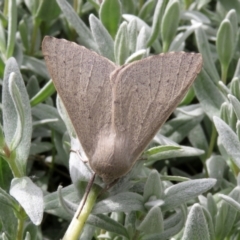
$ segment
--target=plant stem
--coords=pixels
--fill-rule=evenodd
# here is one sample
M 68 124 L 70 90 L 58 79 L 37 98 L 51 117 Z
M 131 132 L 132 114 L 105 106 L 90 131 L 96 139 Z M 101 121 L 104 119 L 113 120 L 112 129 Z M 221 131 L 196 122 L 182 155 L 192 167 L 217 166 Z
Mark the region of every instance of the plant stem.
M 74 0 L 73 3 L 73 7 L 76 13 L 79 13 L 77 12 L 78 8 L 78 0 Z
M 7 0 L 5 0 L 4 3 L 3 13 L 5 17 L 8 15 L 8 7 L 9 1 Z
M 87 197 L 85 204 L 84 203 L 84 197 L 79 205 L 78 209 L 75 214 L 63 238 L 63 240 L 78 240 L 81 233 L 89 215 L 95 203 L 97 198 L 100 191 L 100 188 L 96 186 L 93 186 L 90 191 Z M 84 204 L 83 208 L 82 205 L 82 204 Z M 80 210 L 80 215 L 79 213 Z
M 23 238 L 24 221 L 24 218 L 23 217 L 19 217 L 18 220 L 17 235 L 16 240 L 22 240 Z M 24 211 L 21 206 L 20 212 Z
M 35 18 L 33 24 L 33 29 L 32 33 L 31 44 L 30 55 L 34 55 L 35 47 L 37 36 L 38 31 L 40 23 L 40 20 Z
M 16 163 L 15 152 L 11 152 L 7 145 L 5 145 L 3 149 L 4 149 L 5 156 L 4 158 L 7 162 L 11 169 L 12 173 L 15 176 L 13 177 L 19 178 L 23 176 L 23 175 L 19 169 L 19 168 Z
M 164 53 L 168 52 L 169 47 L 169 43 L 165 41 L 163 43 L 163 51 Z
M 215 126 L 213 125 L 211 137 L 208 150 L 206 159 L 208 159 L 211 155 L 213 151 L 213 149 L 215 145 L 217 134 L 217 132 Z
M 55 165 L 56 151 L 56 142 L 54 138 L 55 136 L 55 132 L 53 129 L 51 133 L 51 139 L 53 140 L 51 140 L 54 145 L 52 149 L 52 160 L 49 166 L 48 178 L 48 182 L 52 182 L 51 181 L 53 174 Z M 50 186 L 51 185 L 48 185 L 48 189 Z M 50 190 L 49 188 L 48 190 Z
M 228 69 L 228 65 L 222 64 L 221 65 L 221 76 L 222 74 L 221 78 L 223 83 L 226 84 L 227 78 Z
M 213 124 L 212 129 L 211 137 L 207 153 L 206 158 L 203 162 L 203 165 L 206 173 L 206 177 L 209 177 L 208 168 L 207 170 L 206 161 L 209 157 L 210 158 L 211 155 L 213 151 L 213 149 L 215 145 L 217 134 L 217 132 L 215 127 Z

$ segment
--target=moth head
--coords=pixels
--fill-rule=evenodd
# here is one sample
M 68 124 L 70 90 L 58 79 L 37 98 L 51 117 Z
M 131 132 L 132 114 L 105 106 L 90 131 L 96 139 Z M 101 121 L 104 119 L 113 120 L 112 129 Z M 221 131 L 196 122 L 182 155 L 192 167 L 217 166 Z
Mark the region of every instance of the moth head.
M 127 160 L 129 156 L 126 151 L 123 150 L 123 145 L 125 145 L 124 139 L 117 137 L 113 134 L 103 137 L 99 140 L 98 145 L 94 154 L 89 162 L 91 167 L 96 174 L 101 177 L 103 181 L 107 184 L 109 184 L 113 182 L 117 179 L 123 176 L 132 169 L 132 164 Z

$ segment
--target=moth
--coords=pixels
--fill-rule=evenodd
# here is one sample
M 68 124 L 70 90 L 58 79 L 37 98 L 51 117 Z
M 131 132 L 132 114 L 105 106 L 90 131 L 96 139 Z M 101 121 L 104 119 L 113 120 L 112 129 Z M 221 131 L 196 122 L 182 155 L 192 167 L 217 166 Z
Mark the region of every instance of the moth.
M 101 177 L 106 184 L 110 184 L 130 171 L 137 160 L 161 126 L 167 119 L 182 99 L 202 68 L 202 59 L 201 54 L 194 53 L 176 52 L 164 53 L 148 57 L 142 60 L 121 66 L 118 66 L 109 60 L 86 48 L 69 41 L 46 36 L 43 41 L 42 48 L 47 67 L 57 91 L 68 113 L 80 142 L 89 160 L 90 166 L 95 173 Z

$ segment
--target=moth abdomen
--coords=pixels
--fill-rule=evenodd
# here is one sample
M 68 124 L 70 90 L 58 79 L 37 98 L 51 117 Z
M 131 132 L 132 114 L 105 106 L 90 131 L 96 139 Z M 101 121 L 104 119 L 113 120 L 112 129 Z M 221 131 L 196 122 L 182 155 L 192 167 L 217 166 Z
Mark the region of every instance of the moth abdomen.
M 95 152 L 92 157 L 89 161 L 90 165 L 94 172 L 102 178 L 105 183 L 110 184 L 115 180 L 123 176 L 128 172 L 129 172 L 132 167 L 133 163 L 128 158 L 132 155 L 128 151 L 129 148 L 126 148 L 127 143 L 122 139 L 114 134 L 110 134 L 109 136 L 102 137 L 100 138 Z

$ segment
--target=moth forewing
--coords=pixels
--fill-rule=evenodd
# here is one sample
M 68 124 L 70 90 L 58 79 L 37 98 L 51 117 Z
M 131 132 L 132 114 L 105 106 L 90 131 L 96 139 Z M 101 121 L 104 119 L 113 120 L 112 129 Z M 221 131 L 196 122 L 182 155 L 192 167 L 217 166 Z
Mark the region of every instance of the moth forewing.
M 104 134 L 109 134 L 111 125 L 111 120 L 112 88 L 110 80 L 110 73 L 118 67 L 107 59 L 75 43 L 62 39 L 58 39 L 46 36 L 43 41 L 42 48 L 47 67 L 57 91 L 65 107 L 72 122 L 77 135 L 86 154 L 90 162 L 96 150 L 98 143 Z
M 117 138 L 124 135 L 125 143 L 123 148 L 125 152 L 132 152 L 126 161 L 133 161 L 128 165 L 133 166 L 135 162 L 155 135 L 161 126 L 167 119 L 180 102 L 202 68 L 202 58 L 200 54 L 178 52 L 180 53 L 167 53 L 149 57 L 137 62 L 132 63 L 115 72 L 111 77 L 113 84 L 113 123 Z
M 72 122 L 80 142 L 89 160 L 90 165 L 95 172 L 108 184 L 121 177 L 131 170 L 133 165 L 162 125 L 182 99 L 201 69 L 202 65 L 202 59 L 200 54 L 188 53 L 167 53 L 154 56 L 120 67 L 103 57 L 83 47 L 65 40 L 45 36 L 42 46 L 43 52 L 50 75 Z

